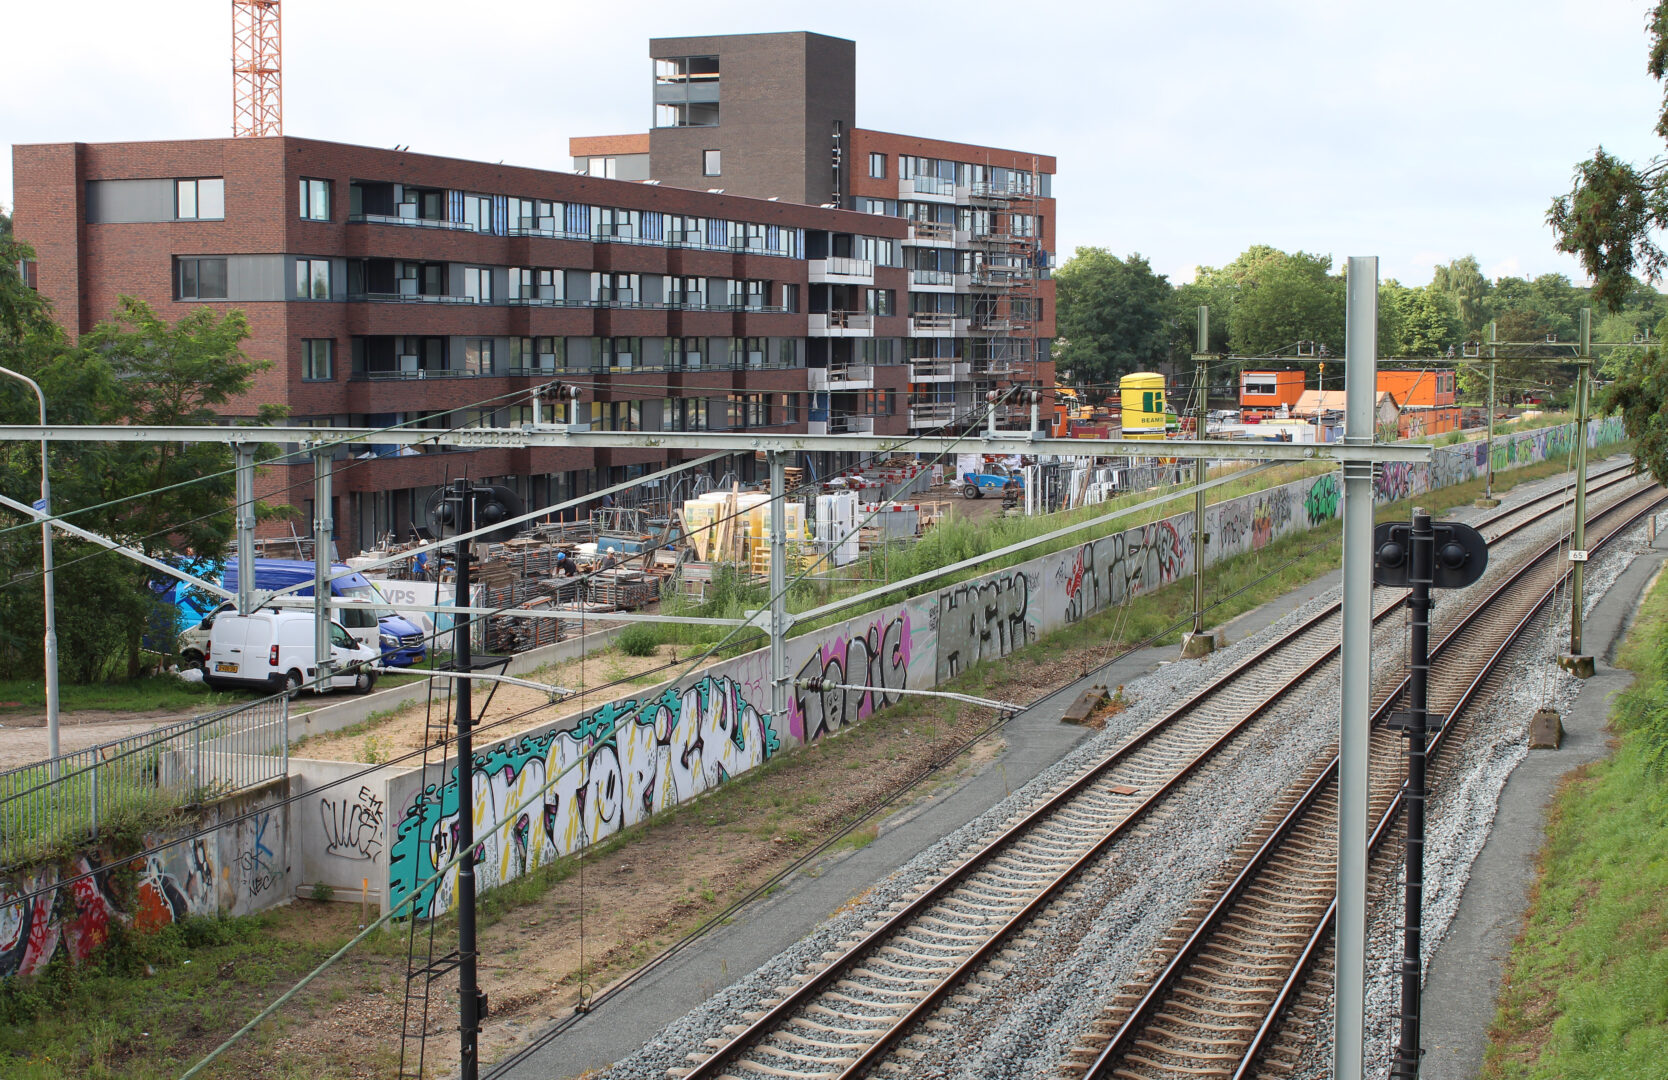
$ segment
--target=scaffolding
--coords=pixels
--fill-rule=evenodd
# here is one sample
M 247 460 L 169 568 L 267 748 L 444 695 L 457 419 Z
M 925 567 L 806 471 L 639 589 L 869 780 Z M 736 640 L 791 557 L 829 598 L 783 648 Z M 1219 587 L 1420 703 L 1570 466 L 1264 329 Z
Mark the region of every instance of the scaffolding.
M 976 399 L 1014 386 L 1047 391 L 1039 374 L 1040 348 L 1037 333 L 1040 312 L 1041 284 L 1049 275 L 1049 259 L 1041 233 L 1040 179 L 1034 157 L 1030 171 L 985 166 L 968 189 L 970 315 L 969 344 L 972 380 Z M 1030 424 L 1030 405 L 1018 400 L 1009 403 L 1007 415 L 998 418 L 1006 424 Z

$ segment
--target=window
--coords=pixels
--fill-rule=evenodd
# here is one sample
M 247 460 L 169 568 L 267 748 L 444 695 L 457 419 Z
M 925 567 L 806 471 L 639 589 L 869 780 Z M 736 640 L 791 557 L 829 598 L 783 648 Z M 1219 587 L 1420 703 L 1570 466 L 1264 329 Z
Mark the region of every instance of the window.
M 778 351 L 777 360 L 778 366 L 785 368 L 798 368 L 803 366 L 802 359 L 802 339 L 792 338 L 780 338 L 778 342 Z
M 464 371 L 472 375 L 488 375 L 493 373 L 493 338 L 465 338 L 464 343 Z
M 593 234 L 600 237 L 613 237 L 621 239 L 631 239 L 639 235 L 640 212 L 636 210 L 604 207 L 599 208 L 595 220 L 597 224 Z
M 550 235 L 558 230 L 563 213 L 562 204 L 546 200 L 510 198 L 507 204 L 508 231 L 512 235 L 527 233 Z
M 324 221 L 331 221 L 331 184 L 330 180 L 303 178 L 300 181 L 300 217 L 305 220 Z
M 703 366 L 703 358 L 702 337 L 685 337 L 680 339 L 668 339 L 666 347 L 668 363 L 672 368 L 696 370 Z
M 296 263 L 296 299 L 318 299 L 327 300 L 331 298 L 331 268 L 329 259 L 319 259 L 297 258 Z
M 492 196 L 466 193 L 462 197 L 462 222 L 478 232 L 492 233 Z
M 896 314 L 895 301 L 895 290 L 885 289 L 865 289 L 865 310 L 869 315 L 887 316 Z
M 655 127 L 716 126 L 719 122 L 719 58 L 715 56 L 691 56 L 655 59 Z
M 628 371 L 638 366 L 638 359 L 641 354 L 641 339 L 633 337 L 611 337 L 597 339 L 597 346 L 594 351 L 599 359 L 599 365 L 603 370 Z
M 565 338 L 547 336 L 511 338 L 509 344 L 509 365 L 511 374 L 537 372 L 553 372 L 565 366 Z
M 882 153 L 869 153 L 869 174 L 870 178 L 886 179 L 886 155 Z
M 800 290 L 798 284 L 783 283 L 782 288 L 782 307 L 785 312 L 795 313 L 800 310 L 799 302 Z
M 721 176 L 721 154 L 719 149 L 708 149 L 703 151 L 703 176 Z
M 304 381 L 329 381 L 334 379 L 333 365 L 334 341 L 330 339 L 310 339 L 302 341 L 302 377 Z
M 606 305 L 631 305 L 637 300 L 640 275 L 621 273 L 592 273 L 592 298 L 595 303 Z
M 699 246 L 705 245 L 707 225 L 705 218 L 682 215 L 667 215 L 665 219 L 665 242 L 672 245 Z
M 533 303 L 553 303 L 561 298 L 563 278 L 550 268 L 511 268 L 508 273 L 509 283 L 508 299 L 512 302 Z
M 492 272 L 490 268 L 480 267 L 464 267 L 464 293 L 473 303 L 488 304 L 492 303 Z
M 689 308 L 699 308 L 705 306 L 706 279 L 699 277 L 687 277 L 667 276 L 664 280 L 664 295 L 667 304 L 674 307 Z
M 1243 393 L 1250 395 L 1274 395 L 1277 391 L 1276 382 L 1273 374 L 1251 373 L 1246 373 L 1243 378 Z
M 206 178 L 204 179 L 178 180 L 175 184 L 175 217 L 179 220 L 199 220 L 224 219 L 224 182 L 222 178 Z
M 227 299 L 227 260 L 223 258 L 192 258 L 177 260 L 177 297 L 182 300 Z
M 728 282 L 728 305 L 734 309 L 763 309 L 769 283 L 761 280 L 741 280 L 733 279 Z
M 761 337 L 747 337 L 730 339 L 730 365 L 733 369 L 754 368 L 763 368 L 765 360 L 765 339 Z
M 790 425 L 798 422 L 798 395 L 794 393 L 783 393 L 778 396 L 778 406 L 781 423 Z

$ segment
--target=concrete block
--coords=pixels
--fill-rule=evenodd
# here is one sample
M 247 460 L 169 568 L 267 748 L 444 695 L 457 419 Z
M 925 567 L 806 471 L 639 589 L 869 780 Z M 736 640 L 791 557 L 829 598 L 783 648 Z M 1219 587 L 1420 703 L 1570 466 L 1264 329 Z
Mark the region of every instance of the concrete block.
M 1583 679 L 1591 678 L 1595 673 L 1595 658 L 1590 655 L 1561 654 L 1558 658 L 1557 662 L 1560 667 Z
M 1529 749 L 1560 749 L 1563 733 L 1560 715 L 1556 710 L 1545 708 L 1537 710 L 1532 718 L 1529 735 Z
M 1181 659 L 1199 658 L 1210 654 L 1225 645 L 1225 641 L 1220 631 L 1205 631 L 1198 633 L 1189 632 L 1183 635 L 1181 650 Z

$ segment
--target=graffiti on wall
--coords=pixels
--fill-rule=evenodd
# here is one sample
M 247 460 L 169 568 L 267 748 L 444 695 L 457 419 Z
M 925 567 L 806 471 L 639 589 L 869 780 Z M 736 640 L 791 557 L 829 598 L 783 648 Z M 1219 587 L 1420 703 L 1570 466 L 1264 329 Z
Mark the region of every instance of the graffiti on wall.
M 1330 520 L 1336 516 L 1341 492 L 1336 473 L 1326 473 L 1312 482 L 1304 499 L 1304 509 L 1307 522 L 1312 526 Z
M 1150 591 L 1192 572 L 1192 514 L 1186 514 L 1080 545 L 1056 570 L 1057 585 L 1065 597 L 1065 621 L 1070 623 Z M 942 630 L 939 655 L 943 656 Z
M 938 681 L 942 682 L 970 668 L 980 661 L 998 659 L 1027 644 L 1031 637 L 1030 613 L 1032 585 L 1029 575 L 1022 570 L 1015 569 L 956 585 L 941 591 L 938 598 Z
M 477 882 L 483 889 L 510 880 L 555 857 L 571 853 L 717 785 L 769 758 L 780 746 L 768 713 L 749 700 L 741 683 L 727 676 L 703 676 L 685 688 L 669 687 L 655 700 L 611 703 L 584 716 L 576 728 L 527 734 L 474 755 L 472 824 L 478 840 L 475 852 Z M 390 901 L 401 902 L 456 853 L 459 830 L 458 786 L 454 769 L 448 783 L 423 787 L 404 810 L 389 856 Z M 417 914 L 431 917 L 452 907 L 456 870 L 422 889 L 414 905 Z
M 325 840 L 326 854 L 350 860 L 374 860 L 381 850 L 384 816 L 384 800 L 376 796 L 367 785 L 362 785 L 354 798 L 325 796 L 320 799 L 319 806 Z
M 789 721 L 790 732 L 798 741 L 809 742 L 869 716 L 877 709 L 897 702 L 907 682 L 911 657 L 911 616 L 906 606 L 894 616 L 870 623 L 866 629 L 850 634 L 841 632 L 821 643 L 801 667 L 796 679 L 819 676 L 834 684 L 865 687 L 861 690 L 806 691 L 796 685 Z

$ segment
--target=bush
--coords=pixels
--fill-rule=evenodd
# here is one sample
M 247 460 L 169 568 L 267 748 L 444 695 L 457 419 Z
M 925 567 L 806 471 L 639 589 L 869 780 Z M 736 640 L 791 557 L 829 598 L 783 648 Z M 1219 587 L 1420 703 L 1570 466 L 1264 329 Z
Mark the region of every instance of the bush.
M 648 657 L 654 655 L 660 642 L 660 634 L 656 627 L 646 623 L 639 623 L 628 627 L 616 637 L 615 643 L 623 655 L 635 657 Z

